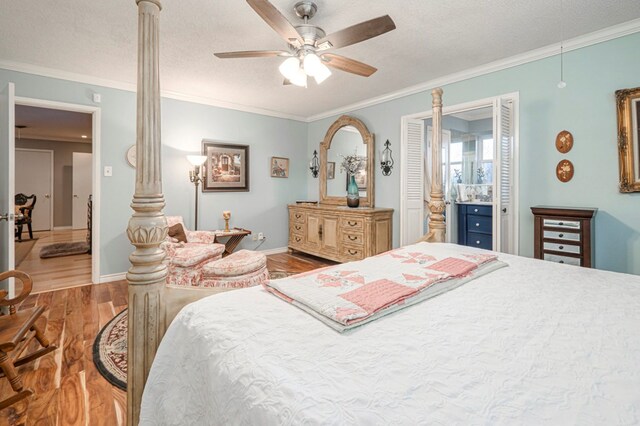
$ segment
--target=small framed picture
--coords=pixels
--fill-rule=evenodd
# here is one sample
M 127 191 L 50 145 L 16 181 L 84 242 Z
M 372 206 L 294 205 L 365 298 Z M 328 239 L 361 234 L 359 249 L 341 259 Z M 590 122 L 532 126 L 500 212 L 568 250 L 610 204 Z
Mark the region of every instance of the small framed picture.
M 328 162 L 327 165 L 327 179 L 335 179 L 335 162 Z
M 270 176 L 277 178 L 289 178 L 289 158 L 277 157 L 271 157 L 270 166 Z
M 203 140 L 203 153 L 207 158 L 203 166 L 204 180 L 202 187 L 202 192 L 243 191 L 249 191 L 249 146 L 245 145 L 239 145 L 218 143 L 210 140 Z

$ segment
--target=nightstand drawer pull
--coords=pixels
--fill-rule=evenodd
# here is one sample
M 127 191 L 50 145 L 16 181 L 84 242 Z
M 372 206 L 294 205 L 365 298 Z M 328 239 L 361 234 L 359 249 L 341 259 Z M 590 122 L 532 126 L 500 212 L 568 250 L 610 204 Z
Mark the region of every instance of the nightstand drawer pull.
M 569 253 L 580 254 L 581 252 L 581 247 L 578 245 L 565 245 L 545 242 L 543 246 L 544 250 L 561 251 L 567 252 Z
M 480 223 L 476 223 L 475 226 L 478 227 L 480 226 Z
M 474 210 L 474 212 L 478 213 L 476 212 L 480 211 L 476 208 Z
M 476 244 L 479 245 L 481 244 L 481 241 L 480 240 L 476 240 Z

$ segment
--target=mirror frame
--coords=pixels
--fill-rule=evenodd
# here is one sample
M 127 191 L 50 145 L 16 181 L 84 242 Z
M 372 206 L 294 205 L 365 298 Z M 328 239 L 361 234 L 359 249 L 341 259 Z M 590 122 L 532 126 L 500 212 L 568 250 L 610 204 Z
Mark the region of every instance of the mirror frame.
M 330 149 L 333 137 L 340 128 L 347 126 L 352 126 L 358 130 L 366 147 L 367 159 L 366 171 L 367 175 L 366 196 L 360 198 L 360 206 L 374 208 L 375 188 L 374 180 L 375 178 L 375 144 L 374 135 L 370 133 L 364 123 L 358 119 L 347 115 L 343 115 L 336 120 L 329 128 L 326 133 L 324 140 L 320 145 L 320 203 L 334 205 L 347 205 L 346 197 L 330 196 L 327 195 L 327 151 Z
M 626 193 L 631 192 L 640 192 L 640 176 L 635 175 L 636 167 L 640 167 L 640 164 L 635 164 L 640 161 L 639 154 L 636 150 L 640 151 L 640 140 L 634 141 L 634 133 L 632 111 L 632 102 L 640 99 L 640 87 L 630 89 L 623 89 L 615 92 L 617 108 L 618 139 L 619 167 L 619 176 L 620 180 L 619 187 L 620 192 Z

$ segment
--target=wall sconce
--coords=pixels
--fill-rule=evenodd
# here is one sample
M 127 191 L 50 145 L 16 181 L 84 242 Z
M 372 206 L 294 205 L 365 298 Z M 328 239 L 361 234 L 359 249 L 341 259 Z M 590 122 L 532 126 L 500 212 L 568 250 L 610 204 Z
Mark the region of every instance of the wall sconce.
M 314 150 L 312 159 L 309 164 L 311 172 L 313 177 L 316 178 L 318 177 L 319 169 L 319 161 L 316 150 Z
M 187 158 L 194 168 L 189 171 L 190 182 L 194 183 L 195 189 L 195 225 L 194 229 L 197 230 L 198 228 L 198 186 L 203 179 L 200 173 L 200 169 L 202 164 L 206 161 L 207 157 L 206 156 L 192 155 L 188 155 Z
M 391 173 L 393 167 L 394 161 L 392 157 L 392 152 L 390 148 L 390 143 L 388 139 L 384 144 L 385 148 L 382 153 L 381 158 L 380 164 L 383 176 L 389 176 Z

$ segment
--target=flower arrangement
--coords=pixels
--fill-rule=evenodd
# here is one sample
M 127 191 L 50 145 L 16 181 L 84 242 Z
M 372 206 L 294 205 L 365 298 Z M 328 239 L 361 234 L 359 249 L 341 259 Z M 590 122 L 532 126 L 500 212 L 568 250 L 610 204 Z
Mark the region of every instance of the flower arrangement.
M 344 156 L 340 155 L 343 159 L 340 166 L 340 171 L 346 171 L 350 175 L 355 175 L 365 164 L 365 159 L 366 157 L 358 155 L 357 151 L 352 155 Z

